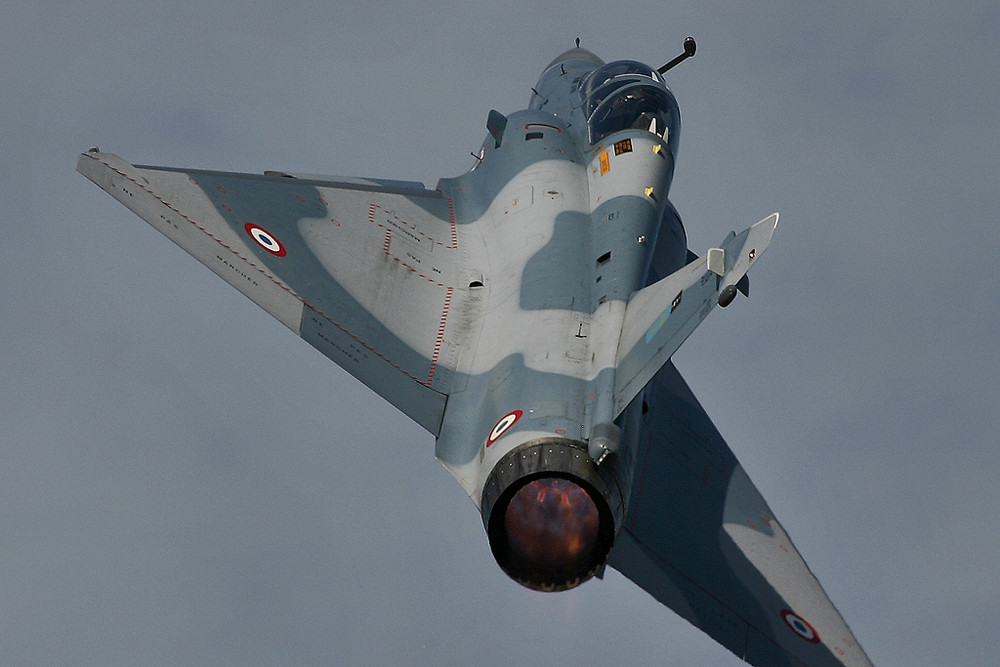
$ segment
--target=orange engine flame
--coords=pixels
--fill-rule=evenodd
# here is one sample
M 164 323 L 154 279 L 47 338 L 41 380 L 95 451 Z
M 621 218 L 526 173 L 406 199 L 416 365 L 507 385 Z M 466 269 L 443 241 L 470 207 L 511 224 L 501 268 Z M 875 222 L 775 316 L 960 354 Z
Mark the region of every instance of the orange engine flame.
M 598 539 L 599 517 L 597 506 L 585 490 L 570 480 L 559 478 L 538 478 L 526 484 L 518 490 L 507 506 L 505 516 L 505 527 L 509 546 L 514 556 L 535 568 L 554 573 L 567 572 L 575 569 L 590 557 Z

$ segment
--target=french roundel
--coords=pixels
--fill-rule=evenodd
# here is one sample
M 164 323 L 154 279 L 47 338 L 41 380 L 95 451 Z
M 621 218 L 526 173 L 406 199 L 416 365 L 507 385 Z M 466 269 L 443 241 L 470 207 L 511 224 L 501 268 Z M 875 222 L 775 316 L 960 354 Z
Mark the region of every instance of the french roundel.
M 803 619 L 791 611 L 786 609 L 781 611 L 781 615 L 786 624 L 798 635 L 804 639 L 812 643 L 820 643 L 819 635 L 811 625 Z
M 262 247 L 269 252 L 277 256 L 282 257 L 286 255 L 286 250 L 276 237 L 265 229 L 253 223 L 246 223 L 245 228 L 246 232 Z
M 486 444 L 488 448 L 518 421 L 523 414 L 523 410 L 514 410 L 499 420 L 492 430 Z

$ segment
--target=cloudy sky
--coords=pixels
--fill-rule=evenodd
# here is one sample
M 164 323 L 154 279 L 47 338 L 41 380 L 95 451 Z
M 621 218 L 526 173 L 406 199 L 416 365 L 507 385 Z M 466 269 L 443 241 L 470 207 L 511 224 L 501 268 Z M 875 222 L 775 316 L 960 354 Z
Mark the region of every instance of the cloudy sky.
M 490 109 L 522 109 L 541 68 L 576 39 L 606 60 L 632 58 L 659 65 L 679 53 L 685 34 L 698 38 L 698 55 L 668 75 L 684 118 L 673 196 L 697 253 L 778 209 L 783 216 L 770 250 L 752 272 L 752 298 L 711 316 L 674 359 L 876 665 L 988 665 L 1000 654 L 1000 497 L 997 312 L 996 266 L 1000 201 L 1000 10 L 994 2 L 877 1 L 847 10 L 846 3 L 754 2 L 395 3 L 372 0 L 347 11 L 333 3 L 125 2 L 7 2 L 0 6 L 0 268 L 4 282 L 0 346 L 0 661 L 12 665 L 205 664 L 744 664 L 616 573 L 565 594 L 541 595 L 516 586 L 495 566 L 475 507 L 434 457 L 429 436 L 74 171 L 76 155 L 94 143 L 133 162 L 258 172 L 273 169 L 436 182 L 469 169 Z

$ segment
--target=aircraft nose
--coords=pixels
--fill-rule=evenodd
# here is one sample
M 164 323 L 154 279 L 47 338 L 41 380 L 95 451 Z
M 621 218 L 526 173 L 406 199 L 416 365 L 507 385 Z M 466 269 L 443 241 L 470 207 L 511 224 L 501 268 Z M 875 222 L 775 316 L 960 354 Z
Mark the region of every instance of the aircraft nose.
M 605 64 L 603 60 L 590 51 L 578 46 L 564 52 L 555 58 L 546 68 L 546 70 L 558 64 L 574 60 L 584 61 L 593 63 L 598 66 Z

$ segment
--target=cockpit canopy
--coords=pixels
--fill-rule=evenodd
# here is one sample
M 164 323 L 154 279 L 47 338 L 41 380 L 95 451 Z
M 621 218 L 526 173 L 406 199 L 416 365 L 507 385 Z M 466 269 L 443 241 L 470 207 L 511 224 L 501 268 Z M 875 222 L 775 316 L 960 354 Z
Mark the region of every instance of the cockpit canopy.
M 609 63 L 592 71 L 583 82 L 580 90 L 582 106 L 588 123 L 591 144 L 596 144 L 612 133 L 627 129 L 640 129 L 652 132 L 665 139 L 672 155 L 676 155 L 680 125 L 679 112 L 676 101 L 659 74 L 648 66 L 635 61 L 623 60 Z
M 587 77 L 581 88 L 583 98 L 589 98 L 599 87 L 618 77 L 638 77 L 650 79 L 663 84 L 665 80 L 654 70 L 640 62 L 629 60 L 621 60 L 605 64 L 592 71 Z

